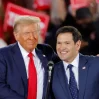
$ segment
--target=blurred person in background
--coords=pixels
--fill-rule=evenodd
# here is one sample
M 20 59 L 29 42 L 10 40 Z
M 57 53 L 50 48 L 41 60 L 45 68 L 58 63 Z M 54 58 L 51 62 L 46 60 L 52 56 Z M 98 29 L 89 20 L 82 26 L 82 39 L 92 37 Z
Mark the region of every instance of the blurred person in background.
M 99 44 L 99 26 L 98 28 L 99 24 L 99 1 L 97 0 L 98 1 L 94 0 L 90 0 L 90 7 L 89 5 L 90 10 L 92 13 L 94 20 L 95 34 L 96 34 L 95 41 L 95 45 L 97 45 L 93 48 L 96 49 L 96 53 L 99 53 L 99 46 L 98 48 Z
M 68 9 L 68 5 L 69 7 L 70 1 L 68 0 L 53 0 L 51 3 L 50 17 L 51 17 L 49 26 L 47 35 L 45 41 L 45 43 L 50 44 L 52 46 L 55 51 L 56 51 L 56 47 L 54 46 L 56 46 L 55 37 L 57 29 L 62 26 L 67 25 L 72 25 L 72 27 L 75 23 L 75 20 L 69 12 Z
M 76 22 L 76 26 L 75 27 L 81 32 L 82 36 L 82 44 L 80 52 L 83 54 L 92 55 L 90 54 L 95 55 L 97 54 L 96 43 L 95 44 L 96 35 L 94 23 L 93 16 L 91 12 L 88 7 L 83 7 L 76 10 L 76 17 L 75 15 Z

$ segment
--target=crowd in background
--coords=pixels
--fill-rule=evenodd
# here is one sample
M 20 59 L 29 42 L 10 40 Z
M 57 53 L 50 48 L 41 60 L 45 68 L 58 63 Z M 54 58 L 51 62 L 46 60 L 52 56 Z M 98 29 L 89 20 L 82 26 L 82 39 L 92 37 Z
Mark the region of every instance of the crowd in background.
M 80 51 L 82 54 L 93 55 L 99 54 L 99 27 L 98 29 L 99 23 L 99 4 L 94 0 L 89 0 L 89 4 L 88 6 L 79 8 L 75 10 L 72 9 L 71 5 L 70 0 L 51 0 L 51 4 L 50 9 L 35 9 L 33 6 L 33 4 L 34 0 L 0 0 L 0 38 L 4 40 L 5 42 L 5 47 L 6 45 L 6 44 L 10 44 L 15 42 L 15 40 L 10 40 L 14 37 L 13 36 L 9 36 L 8 34 L 3 32 L 3 26 L 5 14 L 6 8 L 8 2 L 11 2 L 15 4 L 31 10 L 36 11 L 40 13 L 45 13 L 49 15 L 50 16 L 50 20 L 48 28 L 46 35 L 46 37 L 44 41 L 44 43 L 50 44 L 54 50 L 56 50 L 55 46 L 56 40 L 55 41 L 55 36 L 57 29 L 61 27 L 62 26 L 73 26 L 77 28 L 81 33 L 83 38 L 81 47 Z

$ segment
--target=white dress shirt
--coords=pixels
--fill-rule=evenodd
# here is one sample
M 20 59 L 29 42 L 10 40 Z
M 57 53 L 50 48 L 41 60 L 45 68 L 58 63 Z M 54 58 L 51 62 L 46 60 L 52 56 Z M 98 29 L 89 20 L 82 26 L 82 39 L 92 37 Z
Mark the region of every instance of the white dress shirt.
M 44 67 L 43 69 L 42 64 L 40 60 L 36 54 L 35 49 L 31 52 L 33 53 L 33 58 L 36 69 L 37 73 L 37 99 L 42 99 L 43 94 L 43 90 L 44 78 Z M 28 55 L 29 53 L 21 46 L 19 42 L 18 43 L 19 47 L 24 61 L 27 75 L 27 79 L 28 77 L 28 69 L 29 59 Z
M 69 63 L 73 65 L 72 70 L 74 74 L 76 82 L 77 82 L 77 86 L 79 90 L 79 81 L 78 77 L 79 73 L 78 75 L 79 71 L 78 73 L 79 65 L 79 53 L 76 58 L 71 62 L 73 63 Z M 69 64 L 64 61 L 63 62 L 65 71 L 68 81 L 68 85 L 69 83 L 70 75 L 69 70 L 70 69 L 66 67 L 69 65 Z

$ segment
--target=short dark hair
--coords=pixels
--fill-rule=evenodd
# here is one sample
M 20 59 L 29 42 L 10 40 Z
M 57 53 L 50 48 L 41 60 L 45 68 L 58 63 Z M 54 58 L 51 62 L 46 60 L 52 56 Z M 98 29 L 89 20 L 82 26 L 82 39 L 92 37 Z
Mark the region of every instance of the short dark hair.
M 73 38 L 73 40 L 75 43 L 79 40 L 82 40 L 82 36 L 80 32 L 78 31 L 79 30 L 72 26 L 62 26 L 64 27 L 60 27 L 56 32 L 56 40 L 59 34 L 68 33 L 68 32 L 72 34 Z

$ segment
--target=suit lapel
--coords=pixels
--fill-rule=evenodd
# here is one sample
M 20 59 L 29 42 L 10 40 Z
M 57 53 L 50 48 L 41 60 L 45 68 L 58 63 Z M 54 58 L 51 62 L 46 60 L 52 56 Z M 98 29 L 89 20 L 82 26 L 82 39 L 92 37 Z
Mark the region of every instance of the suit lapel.
M 43 86 L 44 84 L 43 93 L 43 99 L 44 99 L 46 93 L 45 93 L 47 88 L 47 84 L 48 76 L 48 70 L 47 66 L 48 62 L 47 58 L 40 50 L 36 48 L 36 53 L 42 63 L 42 67 L 44 68 L 44 82 Z
M 58 72 L 59 81 L 62 87 L 65 94 L 67 98 L 65 99 L 69 98 L 67 99 L 72 99 L 70 93 L 68 85 L 67 77 L 66 76 L 63 64 L 63 62 L 59 62 L 61 63 L 58 65 L 58 70 L 57 74 Z
M 86 56 L 80 55 L 79 62 L 79 99 L 83 99 L 85 88 L 87 79 L 88 65 L 85 64 L 89 61 L 84 57 Z
M 21 54 L 21 52 L 19 48 L 17 43 L 16 43 L 12 50 L 12 54 L 15 62 L 15 64 L 17 67 L 20 74 L 25 85 L 25 88 L 27 88 L 27 78 L 25 66 L 23 58 Z
M 18 43 L 16 43 L 12 50 L 12 54 L 16 65 L 20 74 L 25 85 L 25 88 L 27 88 L 27 77 L 26 70 L 23 58 L 21 52 L 19 48 Z M 44 82 L 43 95 L 43 99 L 44 99 L 45 93 L 47 91 L 45 91 L 47 87 L 48 73 L 47 69 L 48 71 L 47 66 L 48 62 L 47 58 L 41 51 L 36 48 L 36 50 L 35 50 L 37 55 L 42 63 L 42 67 L 44 68 Z

